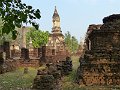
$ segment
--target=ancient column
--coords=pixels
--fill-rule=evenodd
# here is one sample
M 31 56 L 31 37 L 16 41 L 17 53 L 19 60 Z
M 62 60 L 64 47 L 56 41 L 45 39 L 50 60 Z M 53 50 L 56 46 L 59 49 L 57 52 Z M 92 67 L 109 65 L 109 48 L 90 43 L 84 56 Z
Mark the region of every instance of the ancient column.
M 29 58 L 29 50 L 25 48 L 21 48 L 21 58 L 25 60 L 28 60 Z
M 29 59 L 29 51 L 30 50 L 26 49 L 26 36 L 25 27 L 23 25 L 22 30 L 22 43 L 21 54 L 21 58 L 25 59 L 23 60 Z
M 22 48 L 26 48 L 26 35 L 25 30 L 25 26 L 23 26 L 22 29 Z
M 42 57 L 40 58 L 42 62 L 46 62 L 46 46 L 42 46 Z
M 42 46 L 42 57 L 45 57 L 46 55 L 46 46 Z
M 6 59 L 9 59 L 10 57 L 10 47 L 9 42 L 5 42 L 3 43 L 4 51 L 6 54 Z
M 41 57 L 42 55 L 42 48 L 38 48 L 38 57 Z
M 0 65 L 3 64 L 4 60 L 3 55 L 3 48 L 1 44 L 0 47 Z

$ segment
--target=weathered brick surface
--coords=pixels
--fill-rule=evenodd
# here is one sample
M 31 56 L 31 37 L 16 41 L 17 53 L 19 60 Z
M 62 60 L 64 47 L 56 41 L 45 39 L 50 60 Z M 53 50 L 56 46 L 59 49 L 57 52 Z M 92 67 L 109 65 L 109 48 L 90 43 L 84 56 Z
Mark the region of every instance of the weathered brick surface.
M 3 45 L 4 52 L 6 53 L 6 59 L 9 59 L 10 57 L 10 46 L 9 42 L 4 42 Z
M 24 59 L 20 59 L 16 61 L 18 62 L 17 63 L 18 67 L 39 67 L 40 65 L 39 59 L 33 59 L 29 61 L 25 61 Z
M 21 58 L 25 60 L 29 60 L 29 50 L 25 48 L 22 48 L 21 51 Z
M 41 62 L 52 63 L 56 63 L 60 61 L 65 60 L 68 55 L 69 57 L 69 52 L 68 54 L 67 50 L 59 51 L 55 52 L 57 53 L 55 54 L 52 53 L 52 48 L 51 50 L 52 47 L 47 46 L 43 46 L 42 49 L 42 54 L 40 60 Z
M 13 60 L 9 60 L 2 62 L 0 65 L 0 74 L 1 74 L 12 71 L 16 70 L 17 66 L 17 62 Z
M 59 74 L 60 75 L 57 70 L 55 66 L 50 64 L 47 64 L 47 68 L 42 70 L 38 70 L 37 76 L 35 77 L 33 85 L 33 89 L 41 90 L 61 90 L 60 87 L 58 87 L 56 86 L 60 86 L 58 85 L 59 83 L 59 78 L 60 80 L 59 76 L 60 78 Z M 55 88 L 57 87 L 57 89 Z
M 104 19 L 104 23 L 105 22 L 100 28 L 96 29 L 93 28 L 93 30 L 87 32 L 86 39 L 85 41 L 86 47 L 84 51 L 84 53 L 80 59 L 80 67 L 79 67 L 77 72 L 78 78 L 77 76 L 77 81 L 80 85 L 84 84 L 85 85 L 120 85 L 120 61 L 119 63 L 120 57 L 120 22 L 119 24 L 120 19 L 116 17 L 119 15 L 113 16 L 115 17 L 111 16 L 106 19 Z M 109 20 L 110 19 L 112 20 Z M 114 19 L 116 20 L 113 20 Z
M 70 57 L 67 57 L 66 60 L 62 61 L 60 61 L 57 65 L 57 69 L 61 71 L 61 75 L 63 76 L 64 75 L 68 75 L 72 70 L 72 62 Z
M 70 58 L 68 57 L 67 56 L 66 61 L 62 61 L 56 64 L 50 63 L 46 64 L 46 68 L 42 70 L 38 70 L 36 78 L 34 80 L 33 87 L 34 89 L 43 90 L 62 90 L 61 83 L 60 85 L 61 79 L 61 78 L 63 75 L 67 75 L 71 72 L 69 71 L 72 71 L 72 62 Z

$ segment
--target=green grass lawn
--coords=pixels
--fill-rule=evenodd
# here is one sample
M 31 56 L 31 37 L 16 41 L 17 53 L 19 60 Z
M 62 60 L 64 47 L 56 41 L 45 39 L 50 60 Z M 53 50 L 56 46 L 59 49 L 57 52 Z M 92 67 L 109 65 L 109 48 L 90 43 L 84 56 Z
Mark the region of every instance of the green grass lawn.
M 0 75 L 0 90 L 27 90 L 32 87 L 32 84 L 37 72 L 37 69 L 33 68 L 29 68 L 29 73 L 27 74 L 23 74 L 24 70 L 24 68 L 19 68 L 19 69 L 13 72 L 10 72 L 3 74 Z

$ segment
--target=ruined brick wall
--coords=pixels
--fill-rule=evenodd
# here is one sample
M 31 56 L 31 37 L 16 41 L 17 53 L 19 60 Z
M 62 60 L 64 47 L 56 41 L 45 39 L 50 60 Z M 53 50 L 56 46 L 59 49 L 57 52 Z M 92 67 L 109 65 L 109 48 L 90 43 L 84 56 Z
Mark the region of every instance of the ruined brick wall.
M 63 60 L 67 57 L 65 56 L 68 56 L 68 52 L 66 50 L 62 51 L 63 50 L 59 51 L 60 50 L 56 51 L 53 47 L 47 46 L 43 46 L 42 49 L 42 56 L 40 61 L 48 62 L 49 63 L 50 62 L 55 63 L 59 61 Z
M 33 89 L 44 90 L 63 90 L 61 84 L 62 86 L 61 82 L 62 80 L 61 81 L 62 76 L 67 75 L 69 75 L 72 70 L 72 62 L 70 57 L 67 57 L 65 61 L 62 61 L 56 64 L 51 63 L 47 63 L 45 68 L 43 69 L 38 70 L 37 75 L 34 80 L 33 87 Z
M 29 49 L 29 57 L 37 57 L 35 58 L 39 57 L 39 53 L 38 48 L 31 48 L 33 49 Z
M 39 59 L 33 59 L 29 61 L 26 61 L 21 59 L 17 61 L 17 66 L 20 67 L 39 67 L 40 65 Z
M 21 51 L 19 50 L 11 50 L 11 56 L 12 58 L 17 57 L 21 57 Z
M 85 53 L 84 53 L 83 57 L 80 58 L 80 65 L 77 72 L 77 83 L 79 83 L 81 85 L 120 85 L 120 61 L 119 63 L 120 57 L 119 59 L 120 55 L 120 22 L 119 18 L 117 18 L 118 15 L 117 14 L 115 19 L 115 15 L 111 20 L 111 16 L 106 19 L 104 17 L 104 22 L 105 22 L 100 28 L 99 30 L 94 30 L 90 33 L 88 33 L 88 35 L 86 39 L 87 41 L 86 40 L 87 49 L 85 49 Z
M 4 44 L 0 46 L 0 74 L 1 74 L 12 71 L 16 70 L 17 66 L 17 65 L 16 61 L 10 59 L 10 53 L 9 42 L 4 42 Z
M 8 60 L 4 61 L 4 62 L 0 64 L 0 74 L 2 74 L 8 72 L 15 71 L 18 67 L 17 66 L 17 62 L 13 60 Z

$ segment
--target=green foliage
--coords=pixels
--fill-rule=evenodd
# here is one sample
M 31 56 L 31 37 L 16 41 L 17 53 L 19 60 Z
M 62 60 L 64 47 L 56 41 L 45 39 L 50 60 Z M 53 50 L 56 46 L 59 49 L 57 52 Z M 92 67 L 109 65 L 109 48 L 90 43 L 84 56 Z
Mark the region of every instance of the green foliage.
M 3 23 L 1 19 L 0 20 L 0 38 L 2 35 L 2 29 Z
M 2 20 L 0 18 L 0 43 L 1 45 L 3 41 L 2 32 Z
M 78 45 L 78 41 L 73 35 L 72 37 L 72 52 L 74 52 L 78 49 L 79 43 Z
M 69 31 L 66 33 L 65 34 L 65 43 L 70 51 L 71 49 L 71 35 Z
M 12 33 L 6 34 L 7 33 L 2 33 L 3 22 L 1 18 L 0 19 L 0 45 L 5 41 L 11 41 L 12 39 Z
M 79 44 L 78 45 L 78 40 L 74 37 L 76 36 L 71 36 L 70 32 L 68 31 L 69 32 L 65 33 L 65 43 L 68 48 L 71 52 L 75 52 L 78 48 Z
M 31 39 L 33 47 L 37 48 L 41 46 L 46 44 L 48 41 L 48 37 L 49 33 L 48 32 L 40 31 L 42 30 L 37 30 L 34 28 L 30 28 L 30 32 L 29 32 L 26 34 L 27 38 L 26 36 L 27 40 L 27 46 L 28 46 Z
M 15 29 L 15 27 L 21 28 L 19 27 L 21 27 L 23 23 L 29 23 L 33 25 L 31 26 L 34 26 L 37 30 L 39 27 L 39 25 L 33 21 L 36 19 L 40 19 L 41 15 L 40 17 L 40 10 L 38 9 L 36 10 L 31 7 L 33 6 L 28 6 L 24 3 L 21 2 L 21 0 L 1 0 L 0 5 L 0 14 L 1 18 L 4 23 L 3 22 L 2 33 L 6 33 L 7 34 L 11 32 L 12 34 L 12 38 L 14 39 L 16 38 L 18 33 L 17 32 Z
M 2 75 L 0 75 L 0 81 L 1 79 L 0 84 L 0 90 L 30 90 L 31 86 L 32 88 L 33 81 L 36 75 L 37 71 L 37 69 L 33 68 L 29 68 L 31 67 L 28 68 L 29 72 L 28 74 L 24 74 L 24 68 L 20 68 L 17 70 L 13 72 L 9 72 Z

